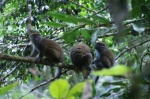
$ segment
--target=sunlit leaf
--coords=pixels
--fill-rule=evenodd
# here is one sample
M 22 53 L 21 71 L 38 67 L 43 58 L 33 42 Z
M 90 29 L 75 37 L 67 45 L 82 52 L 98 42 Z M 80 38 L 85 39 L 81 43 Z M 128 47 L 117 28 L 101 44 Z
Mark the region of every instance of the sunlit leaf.
M 99 71 L 94 71 L 93 73 L 94 75 L 103 76 L 117 76 L 124 75 L 132 70 L 131 69 L 131 68 L 123 65 L 119 65 L 114 67 L 113 67 L 109 69 L 103 69 Z
M 52 22 L 45 22 L 41 24 L 47 24 L 45 25 L 51 26 L 56 28 L 63 27 L 67 27 L 67 24 L 63 24 Z
M 79 82 L 81 83 L 76 84 L 69 92 L 67 96 L 77 95 L 81 95 L 83 88 L 85 84 L 84 82 Z
M 73 96 L 68 96 L 70 97 L 66 97 L 66 99 L 75 99 L 75 97 Z
M 0 96 L 4 94 L 10 90 L 11 90 L 17 86 L 18 82 L 15 82 L 15 83 L 8 85 L 0 89 Z
M 61 79 L 59 79 L 55 81 L 50 84 L 49 89 L 50 93 L 53 97 L 57 99 L 61 99 L 65 97 L 68 92 L 70 88 L 70 85 L 67 80 Z

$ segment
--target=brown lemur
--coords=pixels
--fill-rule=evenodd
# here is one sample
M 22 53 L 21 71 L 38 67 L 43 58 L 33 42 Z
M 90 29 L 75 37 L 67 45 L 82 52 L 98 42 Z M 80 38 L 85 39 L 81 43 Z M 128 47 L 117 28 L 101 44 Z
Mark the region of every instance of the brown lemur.
M 51 65 L 53 65 L 60 62 L 64 62 L 64 56 L 63 51 L 59 44 L 56 42 L 52 40 L 41 36 L 40 32 L 37 31 L 32 29 L 31 20 L 32 19 L 30 19 L 26 21 L 27 34 L 30 36 L 30 40 L 32 45 L 32 52 L 30 56 L 30 57 L 34 57 L 38 54 L 39 54 L 37 59 L 35 59 L 39 62 L 41 61 L 43 57 L 51 63 Z M 61 69 L 59 67 L 58 71 L 60 71 L 56 74 L 60 73 Z
M 93 63 L 95 64 L 96 69 L 100 70 L 104 68 L 109 68 L 114 65 L 115 59 L 114 55 L 110 49 L 108 49 L 108 48 L 104 42 L 98 41 L 100 42 L 97 42 L 95 46 L 96 54 L 96 58 Z M 99 78 L 99 76 L 96 76 L 95 80 L 94 80 L 95 82 L 96 84 Z
M 78 70 L 82 71 L 83 75 L 85 79 L 87 78 L 90 70 L 89 71 L 89 67 L 93 59 L 93 55 L 94 56 L 92 52 L 92 51 L 88 45 L 84 44 L 78 44 L 74 46 L 71 48 L 70 55 L 71 62 L 74 63 L 72 64 L 76 66 Z

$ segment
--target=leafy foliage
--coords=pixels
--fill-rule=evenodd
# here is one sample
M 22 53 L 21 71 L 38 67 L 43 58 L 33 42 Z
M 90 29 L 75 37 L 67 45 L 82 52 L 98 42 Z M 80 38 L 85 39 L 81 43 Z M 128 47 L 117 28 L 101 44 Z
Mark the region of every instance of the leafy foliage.
M 59 99 L 64 98 L 68 92 L 70 88 L 70 87 L 69 83 L 65 80 L 61 79 L 57 80 L 55 82 L 51 83 L 50 88 L 49 86 L 49 90 L 51 94 L 54 98 Z
M 8 91 L 13 89 L 13 88 L 17 86 L 18 82 L 15 82 L 15 83 L 8 85 L 0 89 L 0 96 L 4 94 Z
M 100 71 L 96 71 L 92 73 L 99 76 L 119 76 L 124 75 L 130 72 L 131 70 L 132 69 L 123 65 L 118 65 L 120 66 L 116 66 L 109 69 L 104 69 Z
M 23 56 L 28 57 L 31 52 L 31 47 L 29 43 L 29 38 L 26 32 L 26 26 L 25 24 L 30 12 L 33 19 L 32 24 L 36 30 L 38 30 L 43 36 L 54 40 L 60 44 L 63 48 L 65 59 L 65 64 L 71 64 L 69 53 L 70 49 L 74 44 L 79 43 L 85 43 L 90 46 L 93 51 L 95 42 L 100 40 L 104 41 L 113 52 L 116 57 L 116 64 L 123 64 L 123 67 L 116 67 L 96 72 L 95 73 L 101 76 L 98 85 L 91 84 L 92 88 L 95 92 L 88 91 L 87 93 L 99 98 L 106 98 L 139 99 L 147 97 L 150 97 L 148 94 L 150 85 L 149 87 L 150 51 L 150 37 L 149 39 L 150 31 L 150 0 L 132 0 L 128 1 L 126 0 L 119 2 L 121 0 L 51 0 L 2 0 L 0 8 L 0 52 L 4 54 L 19 56 Z M 27 92 L 26 91 L 37 86 L 37 84 L 41 83 L 55 77 L 54 75 L 55 67 L 51 67 L 38 64 L 35 67 L 35 64 L 21 62 L 17 62 L 9 60 L 2 60 L 0 56 L 1 61 L 0 62 L 0 93 L 4 98 L 8 98 L 12 96 L 12 94 L 18 98 Z M 82 97 L 81 93 L 85 91 L 82 90 L 85 81 L 80 73 L 70 71 L 62 75 L 63 81 L 61 78 L 55 82 L 50 83 L 50 94 L 49 94 L 47 85 L 41 87 L 34 92 L 29 92 L 33 95 L 27 97 L 40 98 L 53 98 L 51 97 L 58 98 L 67 98 L 72 99 L 77 98 L 81 99 Z M 122 78 L 108 77 L 105 75 L 122 75 L 131 70 L 129 69 L 132 68 L 131 77 L 127 78 Z M 18 89 L 21 89 L 23 93 L 17 95 L 13 93 L 17 93 L 16 89 L 12 89 L 16 86 L 16 79 L 18 82 Z M 89 79 L 93 79 L 94 75 L 90 75 Z M 85 87 L 91 89 L 90 84 Z M 31 12 L 29 9 L 29 4 L 31 7 Z M 57 92 L 59 91 L 63 92 L 60 94 Z M 26 85 L 26 88 L 22 88 L 22 87 Z M 78 83 L 82 81 L 84 83 Z M 138 79 L 142 81 L 136 80 Z M 64 80 L 65 79 L 69 81 Z
M 70 85 L 67 80 L 61 79 L 59 79 L 55 81 L 50 84 L 49 90 L 52 96 L 57 99 L 64 99 L 62 98 L 71 99 L 75 99 L 75 95 L 77 97 L 81 96 L 81 95 L 83 88 L 84 84 L 85 83 L 81 82 L 77 84 L 72 88 L 70 90 Z

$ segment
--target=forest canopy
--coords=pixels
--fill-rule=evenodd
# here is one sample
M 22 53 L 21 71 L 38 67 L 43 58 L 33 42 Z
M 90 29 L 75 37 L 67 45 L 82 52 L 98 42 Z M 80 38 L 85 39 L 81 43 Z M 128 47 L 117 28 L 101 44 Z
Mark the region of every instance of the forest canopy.
M 0 96 L 4 99 L 101 99 L 105 98 L 122 99 L 135 99 L 150 98 L 150 71 L 150 18 L 150 0 L 1 0 L 0 3 L 0 72 Z M 51 41 L 57 42 L 62 49 L 63 54 L 64 62 L 60 61 L 54 65 L 53 63 L 56 59 L 49 61 L 43 58 L 39 61 L 37 61 L 38 56 L 30 57 L 33 48 L 30 33 L 31 31 L 39 33 L 43 38 L 53 40 Z M 72 47 L 79 44 L 86 44 L 91 50 L 90 55 L 86 57 L 91 59 L 89 63 L 86 60 L 82 59 L 83 64 L 89 64 L 88 68 L 74 66 L 77 64 L 81 64 L 80 62 L 74 63 L 78 58 L 74 60 L 70 54 Z M 98 54 L 95 47 L 98 42 L 103 42 L 114 55 L 114 66 L 109 68 L 109 60 L 106 64 L 102 61 L 103 53 Z M 96 64 L 96 58 L 101 58 L 99 65 L 106 68 L 95 68 Z M 45 45 L 45 50 L 41 52 L 46 54 L 47 48 L 46 43 L 41 43 L 42 46 Z M 96 76 L 100 76 L 98 81 L 95 85 L 94 80 Z M 106 53 L 105 55 L 107 58 L 105 61 L 110 58 L 111 55 Z M 59 53 L 52 50 L 48 56 L 50 56 L 54 53 Z M 56 73 L 59 67 L 63 72 Z M 87 48 L 82 51 L 89 51 Z M 48 55 L 44 54 L 44 55 L 45 57 Z M 54 48 L 55 45 L 51 47 Z

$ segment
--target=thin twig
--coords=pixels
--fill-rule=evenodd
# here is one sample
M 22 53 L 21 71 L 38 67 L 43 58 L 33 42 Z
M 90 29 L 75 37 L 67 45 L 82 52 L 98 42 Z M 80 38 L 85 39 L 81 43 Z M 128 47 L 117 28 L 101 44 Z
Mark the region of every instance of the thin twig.
M 130 50 L 139 46 L 141 46 L 141 45 L 150 41 L 150 39 L 149 39 L 145 41 L 132 47 L 128 48 L 119 54 L 116 58 L 116 60 L 125 53 Z
M 87 7 L 84 6 L 74 2 L 71 0 L 70 0 L 72 3 L 85 9 L 89 11 L 94 13 L 95 15 L 96 13 L 96 12 L 92 10 L 87 8 Z
M 16 65 L 18 66 L 16 66 L 4 77 L 0 79 L 0 83 L 4 80 L 11 74 L 15 71 L 20 64 L 20 63 Z
M 107 6 L 101 10 L 95 13 L 97 14 L 102 12 L 107 9 L 108 9 L 108 6 Z
M 125 22 L 124 25 L 126 25 L 137 22 L 142 21 L 147 19 L 149 18 L 143 18 L 135 20 L 130 20 Z
M 96 15 L 102 12 L 108 8 L 108 6 L 106 6 L 106 7 L 99 11 L 94 13 L 94 14 L 88 16 L 87 18 L 89 18 L 94 15 Z
M 140 70 L 141 73 L 142 71 L 142 65 L 143 61 L 146 56 L 150 56 L 150 52 L 149 54 L 148 52 L 144 54 L 141 59 Z
M 66 73 L 68 70 L 65 70 L 65 71 L 61 73 L 52 79 L 49 80 L 40 84 L 33 88 L 28 92 L 19 98 L 20 99 L 21 99 L 27 95 L 40 87 L 49 83 L 59 78 L 60 78 L 61 75 Z

